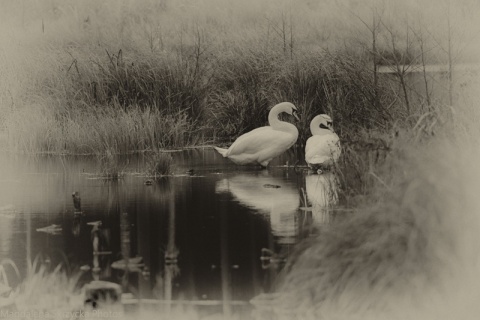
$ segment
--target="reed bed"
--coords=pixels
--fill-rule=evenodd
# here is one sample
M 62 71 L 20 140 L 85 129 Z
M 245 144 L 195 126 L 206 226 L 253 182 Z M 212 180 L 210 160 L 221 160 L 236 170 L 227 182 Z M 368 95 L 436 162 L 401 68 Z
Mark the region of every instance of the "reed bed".
M 172 173 L 173 159 L 171 155 L 167 153 L 163 153 L 158 151 L 148 156 L 147 160 L 146 169 L 146 174 L 150 177 L 156 178 L 168 175 Z
M 212 0 L 202 5 L 145 0 L 140 4 L 125 0 L 121 5 L 107 1 L 101 4 L 78 5 L 71 1 L 55 1 L 42 5 L 33 1 L 20 8 L 12 2 L 6 2 L 11 11 L 20 14 L 22 22 L 5 17 L 2 39 L 15 38 L 15 44 L 6 48 L 0 55 L 2 72 L 7 80 L 2 85 L 2 116 L 0 120 L 10 150 L 15 152 L 42 153 L 97 154 L 113 148 L 117 154 L 160 148 L 175 148 L 213 141 L 230 141 L 242 133 L 264 124 L 270 107 L 281 101 L 291 101 L 299 107 L 301 120 L 297 125 L 300 131 L 298 145 L 302 146 L 309 134 L 308 125 L 313 115 L 326 112 L 334 118 L 339 135 L 346 140 L 355 140 L 358 131 L 375 131 L 383 135 L 396 126 L 411 127 L 415 122 L 403 121 L 425 110 L 425 98 L 410 88 L 406 96 L 397 90 L 399 80 L 405 80 L 405 75 L 379 78 L 373 71 L 368 28 L 349 27 L 339 23 L 335 4 L 329 9 L 306 5 L 293 6 L 288 1 L 279 5 L 271 2 L 253 3 L 251 8 L 267 10 L 263 16 L 231 1 L 224 7 Z M 392 50 L 402 58 L 404 49 L 411 57 L 420 47 L 402 47 L 401 40 L 393 50 L 384 33 L 377 38 L 380 63 L 388 60 Z M 318 24 L 319 16 L 330 23 L 328 30 Z M 385 13 L 392 23 L 403 24 Z M 361 24 L 360 17 L 353 16 L 354 20 Z
M 396 102 L 395 96 L 386 83 L 376 91 L 380 98 L 391 106 L 388 110 L 382 107 L 373 108 L 373 87 L 371 83 L 371 75 L 363 66 L 365 62 L 352 56 L 338 57 L 333 53 L 314 54 L 293 60 L 274 54 L 269 56 L 262 52 L 249 52 L 239 57 L 216 56 L 215 62 L 219 67 L 203 75 L 189 76 L 187 71 L 174 73 L 162 69 L 144 72 L 130 70 L 128 66 L 136 64 L 127 62 L 107 72 L 110 57 L 107 52 L 106 66 L 100 68 L 101 72 L 92 79 L 67 79 L 71 86 L 63 97 L 67 106 L 49 107 L 42 105 L 17 111 L 5 120 L 6 131 L 10 148 L 16 152 L 41 153 L 95 154 L 113 148 L 116 153 L 127 153 L 158 148 L 169 149 L 204 143 L 211 140 L 229 141 L 242 134 L 266 123 L 269 108 L 282 101 L 290 101 L 298 106 L 301 120 L 296 124 L 300 132 L 298 145 L 302 147 L 309 136 L 309 122 L 318 113 L 329 113 L 335 120 L 338 133 L 346 140 L 358 137 L 357 131 L 375 130 L 380 133 L 386 132 L 392 128 L 394 120 L 403 118 L 403 105 Z M 205 69 L 212 69 L 212 65 L 207 65 Z
M 109 150 L 115 153 L 126 154 L 162 148 L 174 148 L 187 146 L 197 141 L 198 137 L 192 135 L 195 131 L 182 112 L 170 115 L 165 114 L 155 109 L 138 110 L 133 108 L 127 111 L 106 107 L 99 110 L 92 108 L 80 111 L 71 111 L 68 115 L 52 114 L 51 110 L 39 107 L 38 110 L 20 111 L 10 118 L 6 132 L 10 150 L 21 153 L 56 153 L 81 154 L 102 154 Z

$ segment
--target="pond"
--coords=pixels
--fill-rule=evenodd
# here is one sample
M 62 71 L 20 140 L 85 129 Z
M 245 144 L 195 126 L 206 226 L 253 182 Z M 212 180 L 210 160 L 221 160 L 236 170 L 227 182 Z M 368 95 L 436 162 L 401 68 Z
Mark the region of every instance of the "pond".
M 123 159 L 125 175 L 117 181 L 98 178 L 99 164 L 95 158 L 52 156 L 39 157 L 3 156 L 0 161 L 0 260 L 13 259 L 23 277 L 27 269 L 27 260 L 39 257 L 53 266 L 66 262 L 71 270 L 82 272 L 81 284 L 95 279 L 120 283 L 123 290 L 136 298 L 181 301 L 201 301 L 220 304 L 229 301 L 233 305 L 247 305 L 251 298 L 261 293 L 271 291 L 276 277 L 293 246 L 302 239 L 316 232 L 317 227 L 329 222 L 328 203 L 335 202 L 334 179 L 330 173 L 315 175 L 287 164 L 295 163 L 296 156 L 293 151 L 273 160 L 268 169 L 235 165 L 211 149 L 204 148 L 171 153 L 174 160 L 173 175 L 161 178 L 148 185 L 144 174 L 147 158 L 143 156 L 131 156 Z M 78 192 L 81 208 L 74 208 L 72 192 Z M 8 269 L 11 286 L 19 281 Z M 127 268 L 122 258 L 130 258 Z

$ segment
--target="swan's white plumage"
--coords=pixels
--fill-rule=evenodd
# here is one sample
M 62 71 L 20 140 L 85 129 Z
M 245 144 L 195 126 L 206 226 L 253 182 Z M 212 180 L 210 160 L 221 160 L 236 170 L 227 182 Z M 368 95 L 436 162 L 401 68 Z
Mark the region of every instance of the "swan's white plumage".
M 266 167 L 272 159 L 280 155 L 290 148 L 296 141 L 298 137 L 298 130 L 293 124 L 279 120 L 278 115 L 283 112 L 296 116 L 296 108 L 292 103 L 284 102 L 274 106 L 269 113 L 269 126 L 257 128 L 238 137 L 236 141 L 227 149 L 216 147 L 215 148 L 223 157 L 227 157 L 235 163 L 240 165 L 253 164 L 259 164 Z
M 310 127 L 312 135 L 306 142 L 305 151 L 305 160 L 310 167 L 326 167 L 330 166 L 339 159 L 341 153 L 339 137 L 333 131 L 331 118 L 327 115 L 317 115 L 311 122 Z

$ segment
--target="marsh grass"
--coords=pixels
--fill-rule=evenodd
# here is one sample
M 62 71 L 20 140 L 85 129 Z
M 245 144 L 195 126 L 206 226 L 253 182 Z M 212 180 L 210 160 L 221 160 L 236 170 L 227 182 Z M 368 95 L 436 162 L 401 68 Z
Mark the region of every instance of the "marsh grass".
M 353 140 L 357 131 L 374 129 L 383 132 L 390 130 L 396 120 L 406 116 L 403 102 L 393 88 L 396 79 L 384 78 L 381 83 L 374 85 L 369 55 L 345 48 L 335 50 L 312 48 L 299 34 L 291 34 L 291 41 L 298 41 L 293 53 L 285 54 L 284 50 L 280 50 L 282 37 L 272 36 L 267 30 L 275 31 L 284 19 L 278 22 L 269 18 L 266 26 L 252 24 L 252 28 L 236 37 L 231 37 L 232 30 L 224 16 L 168 25 L 165 8 L 148 1 L 134 8 L 131 2 L 113 12 L 98 4 L 94 13 L 83 8 L 56 3 L 52 10 L 58 14 L 55 24 L 64 24 L 65 34 L 49 31 L 42 39 L 29 44 L 36 55 L 21 57 L 28 63 L 6 70 L 11 79 L 20 74 L 33 78 L 21 84 L 21 89 L 29 94 L 18 93 L 4 99 L 13 101 L 3 121 L 6 130 L 10 149 L 17 152 L 35 153 L 39 152 L 81 154 L 101 153 L 113 148 L 116 153 L 183 147 L 215 140 L 229 141 L 250 130 L 266 124 L 268 109 L 279 102 L 290 101 L 297 105 L 301 116 L 298 145 L 302 146 L 310 134 L 308 129 L 309 121 L 318 113 L 328 113 L 334 119 L 339 136 Z M 84 20 L 69 21 L 68 17 L 73 14 L 77 19 L 84 14 Z M 158 21 L 151 15 L 158 12 L 165 20 Z M 7 51 L 6 60 L 15 58 L 15 54 Z M 13 92 L 13 86 L 5 87 L 6 92 Z M 309 30 L 306 25 L 297 21 L 295 27 L 302 25 Z M 202 12 L 206 17 L 210 17 L 210 12 Z M 253 20 L 242 15 L 239 19 Z M 306 31 L 302 37 L 311 37 Z M 416 111 L 412 102 L 412 114 Z M 168 10 L 176 10 L 174 5 Z
M 38 317 L 40 316 L 49 317 L 53 319 L 59 319 L 64 318 L 64 312 L 69 312 L 82 306 L 83 302 L 82 297 L 79 292 L 78 283 L 81 273 L 70 273 L 62 263 L 53 268 L 38 255 L 31 265 L 19 286 L 15 288 L 12 294 L 14 301 L 14 309 L 8 309 L 12 312 L 19 312 L 20 319 L 26 318 L 31 318 L 34 314 Z
M 383 102 L 391 104 L 392 108 L 372 108 L 374 96 L 372 76 L 365 67 L 366 61 L 362 61 L 359 57 L 325 51 L 320 53 L 306 53 L 293 60 L 280 55 L 252 50 L 248 52 L 240 52 L 238 57 L 221 60 L 221 67 L 212 80 L 214 88 L 208 97 L 209 127 L 216 128 L 216 135 L 225 138 L 233 138 L 257 127 L 265 125 L 269 108 L 282 101 L 292 101 L 298 108 L 301 122 L 295 123 L 299 129 L 298 145 L 303 146 L 306 140 L 310 136 L 309 125 L 312 118 L 321 113 L 327 113 L 334 119 L 336 128 L 339 134 L 347 139 L 356 136 L 356 131 L 374 128 L 379 131 L 387 131 L 392 125 L 392 120 L 404 106 L 396 104 L 387 83 L 377 89 L 376 93 Z
M 447 319 L 455 313 L 463 319 L 474 319 L 478 309 L 472 299 L 449 288 L 463 286 L 468 293 L 478 297 L 479 282 L 473 279 L 478 272 L 479 250 L 473 249 L 479 225 L 477 196 L 479 172 L 474 163 L 478 150 L 474 148 L 476 139 L 455 131 L 452 119 L 441 124 L 441 118 L 420 116 L 416 122 L 423 128 L 402 134 L 391 141 L 390 150 L 383 161 L 369 169 L 367 164 L 361 164 L 364 175 L 356 179 L 371 179 L 365 193 L 357 192 L 352 212 L 344 215 L 332 225 L 324 227 L 315 238 L 298 247 L 285 269 L 276 294 L 259 297 L 253 301 L 258 305 L 258 319 L 275 316 L 279 319 L 303 318 L 307 319 L 330 318 L 355 319 L 402 319 L 406 318 Z M 475 125 L 463 121 L 465 127 Z M 468 302 L 459 303 L 466 298 Z
M 100 168 L 99 171 L 99 176 L 105 179 L 110 180 L 116 180 L 121 179 L 124 175 L 124 171 L 127 164 L 123 162 L 121 156 L 114 153 L 114 150 L 107 150 L 102 154 L 97 154 L 97 157 Z
M 147 108 L 143 110 L 131 107 L 126 111 L 107 106 L 99 109 L 89 107 L 83 110 L 72 110 L 60 113 L 49 109 L 40 108 L 17 113 L 8 120 L 7 135 L 8 146 L 11 151 L 22 153 L 51 153 L 86 154 L 102 154 L 109 150 L 115 153 L 127 154 L 163 148 L 177 148 L 202 143 L 202 137 L 192 123 L 189 122 L 185 113 L 167 114 L 158 110 Z
M 157 151 L 150 155 L 148 157 L 146 164 L 146 173 L 148 176 L 156 178 L 168 175 L 172 173 L 173 159 L 171 155 L 167 153 Z

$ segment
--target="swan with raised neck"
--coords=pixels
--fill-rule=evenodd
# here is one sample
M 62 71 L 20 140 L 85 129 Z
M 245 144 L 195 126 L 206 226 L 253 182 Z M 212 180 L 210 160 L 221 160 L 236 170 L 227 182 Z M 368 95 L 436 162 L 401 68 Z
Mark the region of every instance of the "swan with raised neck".
M 292 103 L 288 102 L 283 102 L 274 106 L 270 111 L 268 117 L 268 121 L 270 126 L 275 130 L 288 131 L 294 134 L 298 137 L 298 130 L 296 126 L 290 123 L 285 121 L 281 121 L 278 117 L 280 114 L 284 112 L 288 114 L 292 115 L 298 120 L 297 112 L 297 108 Z

